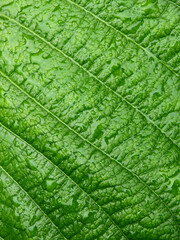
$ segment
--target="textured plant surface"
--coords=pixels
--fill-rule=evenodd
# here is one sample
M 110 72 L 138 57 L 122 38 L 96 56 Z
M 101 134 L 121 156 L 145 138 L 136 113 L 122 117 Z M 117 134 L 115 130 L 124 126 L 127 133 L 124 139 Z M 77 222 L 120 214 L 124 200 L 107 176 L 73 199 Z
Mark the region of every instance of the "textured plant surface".
M 180 155 L 180 83 L 179 79 L 180 67 L 180 0 L 165 0 L 0 0 L 0 181 L 0 239 L 11 240 L 41 239 L 58 240 L 64 239 L 81 240 L 107 239 L 114 240 L 179 240 L 180 232 L 180 169 L 179 165 Z

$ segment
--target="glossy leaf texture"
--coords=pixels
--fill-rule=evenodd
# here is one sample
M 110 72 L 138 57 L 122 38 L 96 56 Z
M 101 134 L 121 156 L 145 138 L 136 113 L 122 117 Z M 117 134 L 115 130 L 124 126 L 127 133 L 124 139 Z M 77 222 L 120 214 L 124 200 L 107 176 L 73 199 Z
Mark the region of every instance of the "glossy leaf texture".
M 43 239 L 52 240 L 70 239 L 75 240 L 179 240 L 180 232 L 180 124 L 180 33 L 180 0 L 34 0 L 0 0 L 0 175 L 0 239 L 9 240 Z

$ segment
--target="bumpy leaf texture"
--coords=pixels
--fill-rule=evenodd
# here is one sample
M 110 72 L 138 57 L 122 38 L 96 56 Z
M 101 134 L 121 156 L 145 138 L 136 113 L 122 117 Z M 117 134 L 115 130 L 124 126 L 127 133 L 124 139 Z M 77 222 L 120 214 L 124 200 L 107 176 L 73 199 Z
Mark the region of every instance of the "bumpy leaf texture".
M 75 240 L 160 240 L 178 240 L 180 236 L 180 169 L 179 165 L 180 155 L 180 83 L 179 79 L 180 69 L 180 0 L 164 0 L 0 0 L 0 168 L 0 239 L 11 240 L 41 239 L 52 240 L 70 239 Z

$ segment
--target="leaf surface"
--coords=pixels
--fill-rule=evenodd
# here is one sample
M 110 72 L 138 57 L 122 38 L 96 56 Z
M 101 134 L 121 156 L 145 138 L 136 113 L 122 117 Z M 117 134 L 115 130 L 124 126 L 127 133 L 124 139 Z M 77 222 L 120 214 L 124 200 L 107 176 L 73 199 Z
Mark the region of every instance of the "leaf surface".
M 180 57 L 179 30 L 180 10 L 178 1 L 107 1 L 83 1 L 75 0 L 29 1 L 25 0 L 19 1 L 8 0 L 0 2 L 0 26 L 1 30 L 0 43 L 1 52 L 0 65 L 0 211 L 0 235 L 2 239 L 83 239 L 123 239 L 153 240 L 157 239 L 178 240 L 180 235 L 179 231 L 180 215 L 180 174 L 179 170 L 180 150 L 180 93 L 179 70 Z

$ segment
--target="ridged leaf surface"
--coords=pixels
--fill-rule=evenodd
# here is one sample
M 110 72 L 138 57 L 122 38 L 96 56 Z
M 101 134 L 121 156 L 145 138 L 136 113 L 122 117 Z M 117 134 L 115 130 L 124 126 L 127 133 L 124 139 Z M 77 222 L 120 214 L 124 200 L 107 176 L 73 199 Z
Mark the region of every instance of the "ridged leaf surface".
M 179 240 L 180 232 L 180 164 L 180 78 L 180 40 L 180 2 L 167 0 L 105 0 L 101 1 L 95 0 L 0 0 L 0 175 L 0 239 L 9 240 L 43 239 L 56 240 L 66 239 L 79 240 L 157 240 Z

